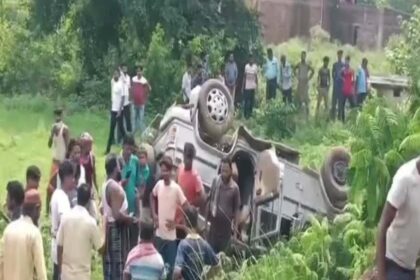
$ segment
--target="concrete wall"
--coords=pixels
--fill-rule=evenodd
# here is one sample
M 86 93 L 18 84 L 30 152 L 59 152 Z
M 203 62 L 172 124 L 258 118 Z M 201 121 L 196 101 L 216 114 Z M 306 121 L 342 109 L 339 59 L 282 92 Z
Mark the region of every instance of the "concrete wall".
M 361 49 L 380 47 L 385 45 L 390 36 L 400 32 L 400 26 L 399 24 L 401 16 L 400 14 L 392 10 L 385 9 L 382 15 L 380 10 L 376 8 L 367 6 L 343 5 L 330 8 L 330 13 L 331 21 L 335 23 L 331 25 L 330 32 L 332 38 L 337 39 L 341 42 L 359 46 Z M 383 18 L 383 22 L 381 25 L 381 15 Z M 380 36 L 382 31 L 382 39 Z
M 292 37 L 303 36 L 308 36 L 310 27 L 321 23 L 322 11 L 322 0 L 260 0 L 258 6 L 257 5 L 260 15 L 260 20 L 262 27 L 263 37 L 267 43 L 277 43 L 285 41 Z
M 374 7 L 347 4 L 343 3 L 337 5 L 335 0 L 249 0 L 248 4 L 259 11 L 262 28 L 263 36 L 267 43 L 280 43 L 297 36 L 303 37 L 309 35 L 309 31 L 312 26 L 320 25 L 331 34 L 332 39 L 337 39 L 343 43 L 356 44 L 362 48 L 373 48 L 378 46 L 378 40 L 381 46 L 385 45 L 390 35 L 401 32 L 399 25 L 401 18 L 406 17 L 393 10 L 385 9 L 383 16 L 383 24 L 381 25 L 381 11 Z M 378 38 L 381 30 L 382 25 L 383 36 Z

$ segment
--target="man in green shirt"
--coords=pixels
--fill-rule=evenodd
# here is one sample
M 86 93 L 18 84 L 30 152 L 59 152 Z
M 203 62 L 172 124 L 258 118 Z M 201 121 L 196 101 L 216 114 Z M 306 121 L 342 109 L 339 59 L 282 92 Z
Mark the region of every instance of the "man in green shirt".
M 138 157 L 134 154 L 135 148 L 135 141 L 133 137 L 127 135 L 124 139 L 123 143 L 122 158 L 122 184 L 125 191 L 128 204 L 128 214 L 134 217 L 139 218 L 139 196 L 142 191 L 142 178 L 139 166 L 139 161 Z M 137 245 L 138 241 L 139 231 L 139 225 L 137 221 L 130 226 L 130 249 Z

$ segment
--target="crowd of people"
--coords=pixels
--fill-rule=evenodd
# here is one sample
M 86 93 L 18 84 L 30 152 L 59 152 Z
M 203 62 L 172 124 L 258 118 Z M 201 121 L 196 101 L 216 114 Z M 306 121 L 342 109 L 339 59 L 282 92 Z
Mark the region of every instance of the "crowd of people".
M 45 260 L 43 241 L 39 224 L 42 201 L 39 190 L 41 177 L 41 170 L 35 166 L 27 167 L 25 188 L 19 181 L 10 181 L 7 186 L 7 218 L 10 222 L 4 231 L 0 253 L 0 279 L 10 280 L 47 279 L 46 262 L 51 262 L 53 270 L 53 280 L 91 279 L 91 263 L 94 251 L 98 251 L 103 259 L 103 276 L 105 280 L 130 279 L 202 279 L 204 266 L 218 267 L 220 253 L 225 251 L 236 238 L 239 220 L 240 200 L 239 188 L 232 175 L 233 171 L 232 162 L 228 158 L 221 160 L 220 175 L 214 180 L 210 193 L 206 194 L 199 173 L 194 169 L 195 147 L 190 143 L 185 143 L 183 163 L 177 166 L 172 162 L 172 158 L 164 154 L 157 155 L 154 161 L 149 160 L 150 153 L 144 145 L 138 146 L 132 134 L 124 133 L 121 154 L 110 153 L 106 156 L 105 167 L 106 179 L 101 188 L 98 187 L 96 159 L 92 148 L 94 139 L 87 131 L 76 138 L 72 138 L 69 126 L 64 122 L 62 110 L 54 110 L 55 120 L 47 143 L 52 151 L 52 165 L 49 178 L 45 212 L 51 223 L 50 241 L 51 259 Z M 117 114 L 124 111 L 124 100 L 120 100 Z M 200 213 L 206 219 L 202 226 L 199 222 Z M 140 67 L 137 79 L 142 79 Z
M 10 181 L 7 186 L 7 214 L 4 218 L 10 221 L 4 232 L 1 245 L 0 279 L 46 279 L 46 261 L 51 261 L 53 269 L 53 280 L 90 279 L 92 252 L 97 249 L 103 258 L 103 275 L 105 280 L 128 279 L 201 279 L 204 265 L 217 266 L 219 262 L 218 254 L 226 250 L 236 238 L 240 222 L 240 195 L 238 186 L 234 179 L 232 163 L 228 158 L 221 160 L 220 175 L 214 179 L 210 194 L 206 194 L 200 176 L 194 168 L 195 148 L 191 143 L 185 143 L 183 163 L 177 167 L 165 154 L 150 155 L 151 150 L 137 145 L 134 136 L 145 129 L 144 120 L 145 107 L 152 87 L 143 75 L 143 68 L 138 65 L 135 77 L 129 77 L 126 65 L 122 64 L 114 73 L 111 82 L 111 102 L 109 135 L 105 152 L 107 156 L 105 164 L 106 180 L 100 189 L 96 173 L 96 160 L 93 150 L 93 138 L 87 131 L 77 138 L 71 138 L 70 129 L 63 120 L 63 111 L 59 109 L 54 111 L 55 120 L 47 144 L 52 150 L 52 162 L 45 203 L 45 213 L 51 221 L 51 260 L 45 260 L 43 242 L 39 225 L 42 201 L 39 191 L 41 172 L 37 166 L 28 167 L 26 173 L 26 187 L 17 181 Z M 329 100 L 329 91 L 332 83 L 331 117 L 335 119 L 338 105 L 338 118 L 344 121 L 346 103 L 361 105 L 368 94 L 368 60 L 364 59 L 356 74 L 350 66 L 350 57 L 346 56 L 343 62 L 343 53 L 340 49 L 337 53 L 337 60 L 330 70 L 328 57 L 323 57 L 323 65 L 318 71 L 316 84 L 318 90 L 317 115 L 322 101 L 327 112 Z M 281 90 L 284 103 L 292 103 L 295 98 L 297 103 L 309 115 L 309 82 L 316 73 L 306 59 L 306 53 L 302 51 L 300 62 L 293 67 L 282 54 L 280 64 L 269 48 L 266 61 L 262 68 L 266 84 L 266 100 L 276 98 L 277 89 Z M 217 77 L 226 85 L 234 101 L 239 86 L 241 94 L 244 118 L 252 117 L 259 82 L 258 77 L 259 68 L 251 54 L 244 68 L 243 84 L 238 86 L 239 71 L 232 53 Z M 201 86 L 210 76 L 208 56 L 203 54 L 200 63 L 194 68 L 189 64 L 182 80 L 183 102 L 196 105 Z M 122 143 L 121 154 L 110 154 L 112 143 Z M 199 213 L 205 217 L 204 228 L 199 226 Z M 297 78 L 296 94 L 293 95 L 293 75 Z
M 337 60 L 330 69 L 330 58 L 326 56 L 322 60 L 322 67 L 316 72 L 308 61 L 306 52 L 302 50 L 300 60 L 297 64 L 293 65 L 288 61 L 286 55 L 281 55 L 280 63 L 273 53 L 273 49 L 268 48 L 265 62 L 262 66 L 262 73 L 266 82 L 265 93 L 266 101 L 277 98 L 277 90 L 281 91 L 282 99 L 285 104 L 290 104 L 294 103 L 309 116 L 310 100 L 309 92 L 312 78 L 317 74 L 315 83 L 317 91 L 316 115 L 319 114 L 320 107 L 323 102 L 325 111 L 333 119 L 345 120 L 345 112 L 346 104 L 349 103 L 350 107 L 361 106 L 368 94 L 369 90 L 368 80 L 369 76 L 368 61 L 365 57 L 356 71 L 351 67 L 349 54 L 343 59 L 343 51 L 338 49 Z M 243 70 L 243 82 L 239 86 L 239 71 L 233 53 L 231 53 L 219 74 L 215 76 L 227 86 L 234 102 L 240 99 L 244 117 L 247 119 L 251 117 L 255 103 L 255 99 L 258 92 L 258 78 L 259 68 L 254 58 L 251 54 Z M 197 98 L 192 96 L 192 90 L 205 81 L 205 77 L 210 77 L 208 69 L 204 68 L 202 64 L 198 64 L 195 71 L 189 66 L 182 79 L 182 90 L 185 102 Z M 296 80 L 296 93 L 293 95 L 294 81 Z M 240 98 L 236 98 L 237 92 L 241 93 Z M 332 94 L 329 93 L 332 86 Z
M 362 105 L 369 92 L 369 78 L 368 61 L 365 57 L 356 71 L 351 67 L 349 54 L 343 59 L 343 51 L 338 49 L 336 62 L 330 68 L 330 58 L 326 56 L 322 60 L 322 67 L 318 69 L 315 84 L 317 93 L 315 116 L 319 115 L 320 108 L 323 102 L 325 112 L 334 120 L 337 118 L 344 122 L 347 102 L 351 108 Z M 220 72 L 211 74 L 208 54 L 202 53 L 197 65 L 188 64 L 182 79 L 181 89 L 183 101 L 190 107 L 197 107 L 201 85 L 211 77 L 218 79 L 225 84 L 231 95 L 234 102 L 240 99 L 244 117 L 248 119 L 252 116 L 259 85 L 258 75 L 259 68 L 253 55 L 250 55 L 243 70 L 242 84 L 239 84 L 239 70 L 233 53 L 230 53 Z M 137 67 L 135 76 L 130 78 L 126 64 L 121 64 L 119 68 L 115 70 L 111 83 L 111 100 L 110 127 L 106 154 L 108 154 L 115 139 L 115 133 L 117 127 L 117 143 L 121 141 L 127 133 L 135 134 L 144 131 L 145 109 L 149 95 L 152 89 L 148 81 L 144 76 L 142 66 Z M 266 82 L 265 93 L 266 101 L 277 98 L 277 90 L 281 91 L 282 99 L 285 104 L 295 104 L 309 117 L 311 81 L 315 75 L 315 71 L 308 61 L 306 52 L 302 50 L 300 61 L 293 66 L 284 54 L 280 56 L 280 63 L 274 55 L 272 49 L 267 49 L 267 56 L 262 67 L 262 73 Z M 292 89 L 296 87 L 296 94 Z M 235 95 L 239 92 L 240 96 Z
M 349 102 L 351 107 L 358 105 L 361 106 L 365 99 L 369 91 L 368 80 L 369 76 L 368 65 L 368 60 L 364 57 L 356 73 L 352 68 L 350 64 L 350 57 L 348 54 L 343 62 L 343 51 L 338 49 L 337 56 L 337 61 L 333 64 L 332 69 L 329 68 L 330 58 L 327 56 L 323 57 L 322 66 L 317 73 L 317 79 L 315 83 L 317 91 L 316 115 L 318 115 L 321 103 L 324 103 L 325 112 L 330 114 L 331 119 L 338 118 L 343 121 L 345 120 L 345 110 L 346 102 Z M 293 66 L 288 62 L 286 56 L 282 55 L 279 62 L 273 55 L 272 49 L 268 49 L 266 62 L 263 67 L 264 76 L 266 79 L 266 99 L 275 98 L 277 89 L 280 88 L 282 94 L 283 102 L 290 105 L 293 101 L 292 87 L 293 89 L 293 76 L 295 76 L 297 81 L 296 92 L 295 97 L 297 106 L 304 109 L 306 115 L 309 115 L 310 100 L 309 96 L 310 82 L 316 72 L 311 65 L 307 62 L 305 50 L 301 52 L 301 58 L 299 63 Z M 332 83 L 332 95 L 331 108 L 329 108 L 330 90 Z

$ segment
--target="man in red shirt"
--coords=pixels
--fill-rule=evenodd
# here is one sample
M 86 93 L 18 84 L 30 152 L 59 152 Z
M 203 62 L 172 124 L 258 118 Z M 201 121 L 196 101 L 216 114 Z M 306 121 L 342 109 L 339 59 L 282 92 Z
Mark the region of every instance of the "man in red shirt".
M 342 70 L 341 69 L 342 87 L 342 95 L 339 106 L 339 117 L 344 123 L 345 119 L 345 111 L 346 101 L 348 101 L 350 105 L 351 108 L 353 108 L 355 104 L 354 103 L 354 85 L 355 81 L 354 72 L 352 68 L 350 66 L 350 56 L 346 56 L 344 66 Z
M 145 106 L 147 101 L 148 95 L 151 90 L 149 83 L 143 75 L 143 67 L 139 66 L 137 70 L 137 75 L 132 78 L 132 98 L 134 106 L 134 135 L 139 129 L 142 133 L 144 129 L 144 116 Z
M 206 198 L 204 189 L 201 178 L 197 171 L 193 167 L 193 161 L 196 153 L 195 148 L 193 144 L 187 142 L 184 146 L 183 164 L 179 166 L 178 171 L 177 181 L 181 188 L 189 204 L 195 206 L 195 207 L 204 209 L 204 205 Z M 182 209 L 178 209 L 176 219 L 177 224 L 184 225 L 184 216 L 181 210 Z M 183 233 L 182 230 L 178 230 L 179 237 L 182 238 L 187 233 Z

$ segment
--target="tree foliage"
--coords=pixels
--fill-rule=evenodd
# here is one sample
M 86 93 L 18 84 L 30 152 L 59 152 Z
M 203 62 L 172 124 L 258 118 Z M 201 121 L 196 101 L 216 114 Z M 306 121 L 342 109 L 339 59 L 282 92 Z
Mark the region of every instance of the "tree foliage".
M 158 99 L 170 100 L 180 88 L 180 79 L 185 66 L 184 60 L 189 54 L 197 55 L 198 49 L 209 54 L 213 70 L 219 70 L 227 52 L 235 51 L 239 60 L 246 58 L 249 51 L 259 49 L 259 27 L 256 15 L 246 7 L 242 1 L 230 0 L 217 1 L 197 0 L 180 1 L 174 0 L 146 0 L 142 1 L 128 0 L 53 0 L 49 1 L 41 0 L 2 0 L 6 3 L 0 7 L 3 18 L 0 25 L 2 43 L 0 47 L 1 92 L 12 93 L 40 92 L 54 95 L 67 96 L 85 106 L 104 106 L 108 105 L 109 80 L 113 69 L 123 61 L 129 66 L 130 74 L 134 75 L 136 65 L 141 64 L 145 66 L 146 72 L 154 90 L 152 102 L 156 104 Z M 156 42 L 164 44 L 158 47 Z M 154 68 L 147 70 L 148 65 Z
M 352 156 L 350 172 L 350 182 L 353 199 L 364 197 L 368 222 L 374 224 L 378 221 L 383 206 L 385 202 L 387 193 L 392 183 L 392 178 L 400 166 L 406 161 L 417 155 L 420 148 L 420 139 L 419 110 L 412 116 L 401 111 L 392 110 L 379 100 L 368 103 L 366 107 L 358 114 L 357 119 L 352 129 L 353 136 L 350 145 Z

